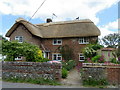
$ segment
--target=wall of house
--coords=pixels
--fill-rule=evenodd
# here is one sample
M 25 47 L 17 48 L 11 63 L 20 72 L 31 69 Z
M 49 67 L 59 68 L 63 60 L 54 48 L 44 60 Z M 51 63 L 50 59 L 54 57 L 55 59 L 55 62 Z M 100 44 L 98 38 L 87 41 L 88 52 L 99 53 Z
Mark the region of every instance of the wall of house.
M 79 44 L 78 39 L 80 38 L 62 38 L 62 45 L 53 45 L 53 39 L 42 39 L 42 43 L 46 48 L 47 46 L 47 49 L 51 51 L 50 53 L 50 57 L 48 58 L 52 59 L 52 53 L 59 53 L 58 47 L 62 46 L 67 45 L 73 50 L 73 60 L 76 60 L 78 63 L 79 59 L 79 54 L 82 53 L 83 48 L 87 45 L 85 44 Z M 90 40 L 91 40 L 94 41 L 92 40 L 96 41 L 97 39 L 97 37 L 91 37 Z
M 40 38 L 32 35 L 27 29 L 24 25 L 20 24 L 12 34 L 11 33 L 10 40 L 15 40 L 15 36 L 23 36 L 24 41 L 28 42 L 32 44 L 34 44 L 40 46 L 41 40 Z
M 46 62 L 42 63 L 36 62 L 38 63 L 34 62 L 4 62 L 6 61 L 2 62 L 2 78 L 14 78 L 16 77 L 24 79 L 25 78 L 35 79 L 39 78 L 50 79 L 54 80 L 57 79 L 57 80 L 61 79 L 61 72 L 62 64 L 60 63 L 50 63 Z

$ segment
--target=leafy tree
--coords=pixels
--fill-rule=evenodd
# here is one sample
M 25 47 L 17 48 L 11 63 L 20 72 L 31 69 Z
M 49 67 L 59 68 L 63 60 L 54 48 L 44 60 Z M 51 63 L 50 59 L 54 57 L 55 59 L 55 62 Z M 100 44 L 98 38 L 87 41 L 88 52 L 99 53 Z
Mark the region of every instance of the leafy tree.
M 116 33 L 112 34 L 110 34 L 102 38 L 102 40 L 105 46 L 106 45 L 108 47 L 116 48 L 118 46 L 118 42 L 120 37 L 120 34 Z
M 64 59 L 65 60 L 71 60 L 73 55 L 73 51 L 72 48 L 71 48 L 67 45 L 62 46 L 58 47 L 58 49 L 62 55 L 62 56 Z
M 42 52 L 36 45 L 33 45 L 25 42 L 21 43 L 19 43 L 16 41 L 10 41 L 12 42 L 8 41 L 2 40 L 2 54 L 8 57 L 5 59 L 9 61 L 14 61 L 15 59 L 15 57 L 22 56 L 26 57 L 26 61 L 32 61 L 35 62 L 40 60 L 38 59 L 43 59 Z
M 97 50 L 103 47 L 102 45 L 96 44 L 89 44 L 88 46 L 83 49 L 83 53 L 86 58 L 90 58 L 90 59 L 95 56 L 97 55 Z

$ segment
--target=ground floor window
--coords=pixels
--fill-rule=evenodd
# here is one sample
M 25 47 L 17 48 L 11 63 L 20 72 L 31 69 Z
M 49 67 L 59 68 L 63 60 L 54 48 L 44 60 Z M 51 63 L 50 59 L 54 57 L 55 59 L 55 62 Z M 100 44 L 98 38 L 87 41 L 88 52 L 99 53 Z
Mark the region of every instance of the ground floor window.
M 43 54 L 44 58 L 50 59 L 49 58 L 49 52 L 43 52 Z
M 62 55 L 58 53 L 54 53 L 53 55 L 52 53 L 52 60 L 60 60 L 61 62 L 62 58 Z
M 79 57 L 79 61 L 84 61 L 85 59 L 85 58 L 82 52 L 81 54 L 80 52 Z
M 20 56 L 18 57 L 16 57 L 15 60 L 22 60 L 22 57 Z

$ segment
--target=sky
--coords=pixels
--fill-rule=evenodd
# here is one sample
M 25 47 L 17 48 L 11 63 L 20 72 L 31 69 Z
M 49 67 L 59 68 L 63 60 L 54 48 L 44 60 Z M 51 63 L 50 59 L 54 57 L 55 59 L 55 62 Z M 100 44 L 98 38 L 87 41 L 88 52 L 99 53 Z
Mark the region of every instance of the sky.
M 79 18 L 80 19 L 89 19 L 93 21 L 96 26 L 100 29 L 101 33 L 101 38 L 105 36 L 106 35 L 118 32 L 118 23 L 120 16 L 118 16 L 118 4 L 119 0 L 46 0 L 45 2 L 35 15 L 30 21 L 31 23 L 36 24 L 41 23 L 45 23 L 47 18 L 52 18 L 53 22 L 62 21 L 75 20 L 78 16 Z M 3 34 L 1 35 L 5 36 L 5 34 L 11 27 L 15 22 L 15 20 L 21 17 L 27 20 L 29 20 L 34 13 L 42 3 L 45 0 L 0 0 L 0 35 Z M 53 13 L 56 15 L 55 17 L 53 14 Z

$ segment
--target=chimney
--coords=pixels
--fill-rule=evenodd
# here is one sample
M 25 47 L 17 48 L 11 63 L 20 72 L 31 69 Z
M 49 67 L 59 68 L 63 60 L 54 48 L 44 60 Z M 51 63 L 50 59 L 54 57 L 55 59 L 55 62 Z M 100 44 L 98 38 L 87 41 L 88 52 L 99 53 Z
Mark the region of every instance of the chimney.
M 46 23 L 48 23 L 52 22 L 52 19 L 48 18 L 47 17 Z

